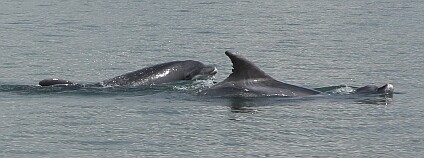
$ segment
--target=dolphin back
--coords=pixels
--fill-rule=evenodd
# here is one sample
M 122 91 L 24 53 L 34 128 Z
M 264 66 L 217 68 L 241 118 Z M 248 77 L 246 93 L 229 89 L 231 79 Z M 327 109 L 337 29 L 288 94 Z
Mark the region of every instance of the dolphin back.
M 46 86 L 61 85 L 73 85 L 74 83 L 70 81 L 62 79 L 54 78 L 48 78 L 50 79 L 46 79 L 39 81 L 39 85 L 42 86 Z

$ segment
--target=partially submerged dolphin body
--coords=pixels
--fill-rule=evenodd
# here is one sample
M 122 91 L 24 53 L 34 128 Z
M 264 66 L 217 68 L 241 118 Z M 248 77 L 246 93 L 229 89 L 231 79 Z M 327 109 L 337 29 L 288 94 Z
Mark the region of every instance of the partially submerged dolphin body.
M 306 96 L 319 94 L 322 93 L 316 90 L 293 85 L 281 82 L 276 80 L 267 74 L 251 62 L 245 58 L 243 56 L 226 51 L 225 54 L 229 57 L 233 64 L 233 72 L 223 81 L 201 92 L 201 94 L 209 96 L 222 97 L 250 97 L 273 96 L 282 96 L 287 97 L 302 96 Z
M 369 85 L 355 89 L 355 93 L 366 94 L 375 94 L 373 93 L 382 94 L 393 94 L 394 90 L 394 86 L 392 84 L 388 83 L 380 87 L 373 85 Z
M 225 53 L 230 59 L 233 64 L 233 72 L 223 81 L 201 92 L 200 94 L 208 96 L 221 97 L 255 97 L 278 96 L 289 97 L 302 96 L 306 96 L 320 94 L 321 92 L 316 90 L 302 87 L 278 81 L 272 78 L 251 62 L 245 58 L 243 56 L 226 51 Z M 355 89 L 354 94 L 393 94 L 394 88 L 392 84 L 386 84 L 381 87 L 378 87 L 374 85 L 370 85 L 362 87 Z
M 41 86 L 45 86 L 60 85 L 68 86 L 69 85 L 75 85 L 77 84 L 70 81 L 56 78 L 48 78 L 50 79 L 46 79 L 39 81 L 39 85 Z
M 125 74 L 94 84 L 92 85 L 101 86 L 129 86 L 152 85 L 157 84 L 168 83 L 183 80 L 189 80 L 212 76 L 217 73 L 216 67 L 212 66 L 208 66 L 198 61 L 190 60 L 184 61 L 174 61 L 155 65 Z M 39 86 L 51 86 L 55 85 L 74 86 L 81 86 L 80 84 L 71 82 L 67 80 L 52 78 L 48 79 L 45 79 L 39 82 Z
M 323 92 L 278 81 L 274 79 L 241 55 L 236 54 L 226 51 L 225 53 L 231 60 L 233 64 L 233 72 L 223 81 L 207 89 L 200 92 L 199 94 L 208 96 L 219 97 L 256 97 L 279 96 L 287 97 L 317 95 Z M 217 69 L 213 66 L 207 66 L 200 62 L 191 60 L 184 61 L 174 61 L 155 65 L 125 74 L 93 84 L 81 84 L 61 79 L 53 78 L 41 80 L 38 85 L 43 86 L 94 86 L 98 87 L 109 86 L 130 86 L 151 85 L 174 82 L 182 80 L 189 80 L 212 76 L 217 73 Z M 353 93 L 358 94 L 393 94 L 394 89 L 392 84 L 385 84 L 384 86 L 380 87 L 373 85 L 366 86 L 355 89 Z

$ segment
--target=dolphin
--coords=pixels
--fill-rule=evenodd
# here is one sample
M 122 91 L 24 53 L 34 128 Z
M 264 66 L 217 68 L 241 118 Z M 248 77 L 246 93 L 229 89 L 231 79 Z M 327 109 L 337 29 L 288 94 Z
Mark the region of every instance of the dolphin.
M 388 83 L 380 87 L 373 85 L 369 85 L 355 89 L 355 93 L 364 94 L 393 94 L 394 90 L 394 86 L 392 84 Z
M 151 85 L 167 83 L 174 82 L 182 80 L 189 80 L 198 79 L 215 75 L 218 72 L 215 66 L 204 65 L 204 64 L 198 61 L 190 60 L 186 60 L 184 61 L 175 61 L 163 63 L 144 68 L 131 72 L 109 79 L 93 84 L 95 86 L 132 86 Z M 50 78 L 39 81 L 39 86 L 58 86 L 62 85 L 67 86 L 81 86 L 81 84 L 76 83 L 66 80 L 54 78 Z
M 255 97 L 278 96 L 290 97 L 301 96 L 306 96 L 319 94 L 322 92 L 315 90 L 281 82 L 276 80 L 268 75 L 254 64 L 245 58 L 243 56 L 226 51 L 225 53 L 230 59 L 233 64 L 233 69 L 231 74 L 223 81 L 199 93 L 207 96 L 224 97 Z
M 70 81 L 56 78 L 50 78 L 48 79 L 44 79 L 40 81 L 39 80 L 39 85 L 41 86 L 45 86 L 60 85 L 65 86 L 76 85 L 76 84 Z

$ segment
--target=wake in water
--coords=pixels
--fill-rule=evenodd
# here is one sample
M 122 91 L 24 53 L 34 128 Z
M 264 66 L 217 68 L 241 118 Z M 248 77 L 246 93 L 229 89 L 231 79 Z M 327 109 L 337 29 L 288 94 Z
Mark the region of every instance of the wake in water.
M 386 84 L 381 87 L 372 85 L 360 87 L 340 86 L 333 86 L 311 89 L 297 86 L 281 82 L 272 78 L 251 62 L 242 56 L 227 51 L 225 53 L 231 60 L 233 64 L 233 72 L 224 81 L 217 83 L 214 80 L 214 75 L 218 72 L 215 66 L 206 66 L 200 62 L 191 60 L 183 61 L 174 61 L 155 65 L 108 79 L 104 81 L 93 83 L 82 84 L 60 79 L 53 78 L 41 80 L 39 86 L 27 85 L 0 85 L 0 92 L 5 92 L 24 95 L 70 95 L 93 96 L 108 96 L 112 95 L 123 96 L 138 96 L 151 95 L 159 93 L 165 93 L 164 97 L 167 99 L 170 93 L 177 94 L 175 93 L 189 94 L 193 96 L 205 96 L 201 98 L 220 98 L 232 100 L 231 107 L 239 107 L 243 107 L 242 103 L 250 104 L 266 98 L 269 100 L 281 99 L 288 100 L 307 100 L 313 98 L 331 96 L 375 96 L 387 98 L 392 98 L 394 87 L 390 84 Z M 364 102 L 370 102 L 369 100 Z
M 318 90 L 329 96 L 331 96 L 335 98 L 339 97 L 343 97 L 343 99 L 354 99 L 356 103 L 363 104 L 370 104 L 387 105 L 393 102 L 393 94 L 402 94 L 400 93 L 391 91 L 383 93 L 362 93 L 357 91 L 360 90 L 364 88 L 365 87 L 367 88 L 368 86 L 361 87 L 357 87 L 344 85 L 339 85 L 341 86 L 333 86 L 317 88 L 315 89 Z
M 346 86 L 334 86 L 312 89 L 298 86 L 278 81 L 268 75 L 253 63 L 241 55 L 226 51 L 225 53 L 230 59 L 233 64 L 233 69 L 231 74 L 224 80 L 215 84 L 213 76 L 218 72 L 215 66 L 207 66 L 200 62 L 191 60 L 166 62 L 124 74 L 116 77 L 92 84 L 84 84 L 76 83 L 66 80 L 54 78 L 46 79 L 40 81 L 38 86 L 9 85 L 1 86 L 0 91 L 11 92 L 22 94 L 36 94 L 55 93 L 60 94 L 64 93 L 68 94 L 97 95 L 148 95 L 156 93 L 169 92 L 181 92 L 201 96 L 205 96 L 213 98 L 270 98 L 274 97 L 293 98 L 298 98 L 315 95 L 321 96 L 332 95 L 372 94 L 387 95 L 392 95 L 394 90 L 393 85 L 387 83 L 381 87 L 371 85 L 358 88 Z M 198 80 L 203 78 L 207 80 Z
M 208 89 L 216 83 L 214 78 L 210 79 L 204 80 L 198 80 L 182 81 L 166 84 L 149 85 L 139 86 L 98 86 L 94 84 L 89 84 L 71 85 L 73 86 L 65 85 L 44 86 L 34 85 L 0 85 L 0 92 L 5 92 L 19 94 L 28 94 L 32 95 L 43 94 L 80 94 L 84 95 L 88 93 L 92 93 L 92 95 L 113 94 L 123 94 L 136 93 L 141 94 L 145 93 L 150 94 L 156 92 L 181 92 L 190 94 L 197 95 L 204 90 Z M 321 92 L 325 95 L 336 95 L 334 96 L 343 95 L 350 95 L 357 94 L 357 89 L 361 87 L 342 85 L 337 86 L 330 86 L 315 88 L 314 89 Z M 378 93 L 377 95 L 381 95 L 392 96 L 394 93 Z
M 356 93 L 357 87 L 344 85 L 315 88 L 315 90 L 320 91 L 322 94 L 303 97 L 249 97 L 227 97 L 213 98 L 200 95 L 202 91 L 207 89 L 216 83 L 214 79 L 208 79 L 206 80 L 199 80 L 181 81 L 170 84 L 163 84 L 143 86 L 112 86 L 104 87 L 84 85 L 78 86 L 50 86 L 28 85 L 0 85 L 0 93 L 16 95 L 27 95 L 41 97 L 60 97 L 67 96 L 90 97 L 129 97 L 148 96 L 152 95 L 159 98 L 175 100 L 192 100 L 204 102 L 211 102 L 211 104 L 218 104 L 230 107 L 231 111 L 237 113 L 254 113 L 258 110 L 252 107 L 283 105 L 302 105 L 302 102 L 321 101 L 332 101 L 341 102 L 352 101 L 358 104 L 364 104 L 387 105 L 392 103 L 393 99 L 393 93 L 389 94 L 378 94 Z
M 63 85 L 42 86 L 38 85 L 0 85 L 0 92 L 4 93 L 8 93 L 22 95 L 65 95 L 98 96 L 108 96 L 112 95 L 125 96 L 132 96 L 149 95 L 157 93 L 182 93 L 193 94 L 195 95 L 199 92 L 209 87 L 215 82 L 212 78 L 207 80 L 196 80 L 180 81 L 172 83 L 151 85 L 133 86 L 134 85 L 124 86 L 101 86 L 94 84 Z

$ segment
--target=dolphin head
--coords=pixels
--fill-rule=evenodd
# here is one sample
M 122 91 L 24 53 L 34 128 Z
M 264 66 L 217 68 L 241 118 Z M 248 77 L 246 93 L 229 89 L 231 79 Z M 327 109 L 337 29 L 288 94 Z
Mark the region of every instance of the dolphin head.
M 383 85 L 384 86 L 378 88 L 377 91 L 377 92 L 385 94 L 392 94 L 394 91 L 394 86 L 391 84 L 390 83 Z
M 182 70 L 184 73 L 184 80 L 190 80 L 207 78 L 212 76 L 216 74 L 217 73 L 217 69 L 215 66 L 209 65 L 205 65 L 202 63 L 198 61 L 188 60 L 184 61 L 183 62 Z
M 378 87 L 374 85 L 366 85 L 368 86 L 361 87 L 356 89 L 356 93 L 374 93 L 378 92 Z
M 378 87 L 374 85 L 369 85 L 356 89 L 356 93 L 370 93 L 387 94 L 392 94 L 394 92 L 394 88 L 393 85 L 388 83 L 389 84 L 386 84 L 380 87 Z

